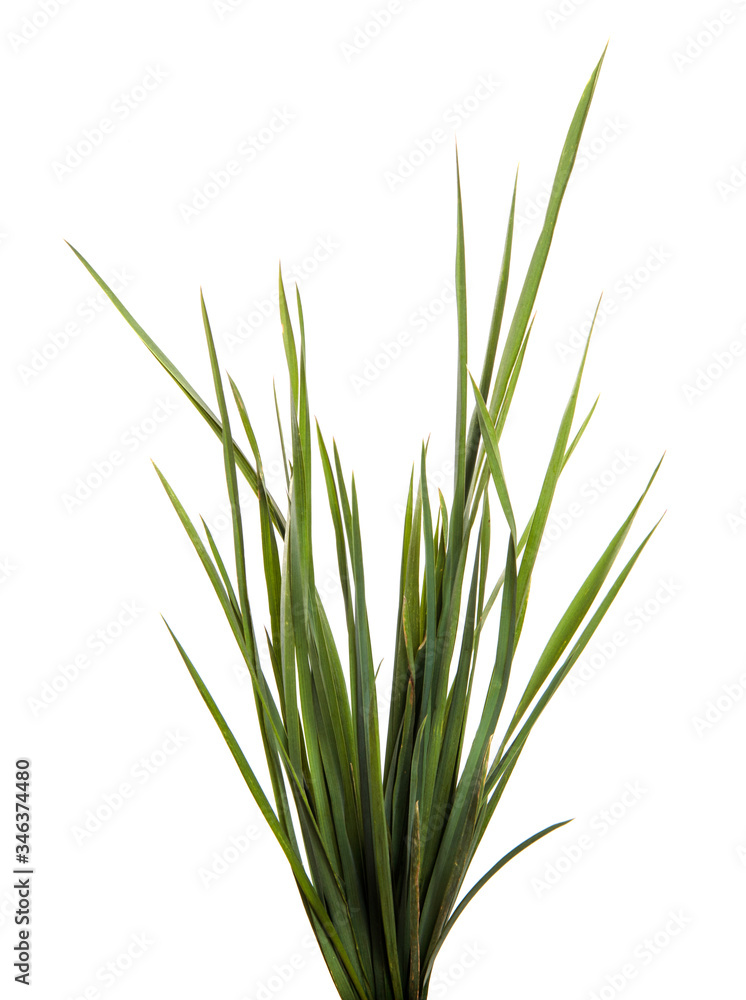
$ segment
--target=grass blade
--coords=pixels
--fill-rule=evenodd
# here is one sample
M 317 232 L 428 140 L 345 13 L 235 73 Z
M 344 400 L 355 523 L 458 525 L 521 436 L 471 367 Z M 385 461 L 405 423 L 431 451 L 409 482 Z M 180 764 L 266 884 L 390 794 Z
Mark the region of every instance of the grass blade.
M 202 679 L 168 624 L 163 619 L 191 676 L 231 752 L 252 795 L 290 864 L 300 891 L 327 934 L 360 1000 L 369 1000 L 369 995 L 358 978 L 354 968 L 330 919 L 324 904 L 311 883 L 299 858 L 289 842 L 256 777 L 225 719 L 211 696 Z
M 516 172 L 508 224 L 488 340 L 479 388 L 482 398 L 486 398 L 489 392 L 506 299 L 509 276 L 512 247 L 517 187 L 517 174 Z M 465 466 L 465 490 L 469 492 L 475 465 L 479 440 L 477 416 L 476 411 L 472 416 L 468 433 Z
M 499 364 L 489 408 L 494 420 L 499 409 L 534 305 L 552 241 L 560 209 L 575 161 L 592 99 L 606 52 L 605 49 L 584 90 L 571 123 L 561 154 L 550 194 L 544 222 L 524 281 Z
M 69 243 L 65 241 L 69 247 L 105 293 L 115 307 L 162 366 L 185 394 L 218 437 L 222 438 L 222 427 L 219 419 L 179 370 L 161 350 L 129 312 L 110 287 L 81 254 Z M 256 472 L 242 451 L 234 443 L 237 466 L 256 493 Z M 269 500 L 273 520 L 280 534 L 284 534 L 285 522 L 281 510 L 270 494 Z

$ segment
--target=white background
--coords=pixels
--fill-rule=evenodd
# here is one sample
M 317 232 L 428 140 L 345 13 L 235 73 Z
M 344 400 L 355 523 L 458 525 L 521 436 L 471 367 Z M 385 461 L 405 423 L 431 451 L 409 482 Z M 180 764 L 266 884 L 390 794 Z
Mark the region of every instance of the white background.
M 576 821 L 529 850 L 496 877 L 460 919 L 437 963 L 431 997 L 585 998 L 741 995 L 746 840 L 743 803 L 744 643 L 746 305 L 744 299 L 746 4 L 607 2 L 406 2 L 372 22 L 381 3 L 170 0 L 7 1 L 2 10 L 1 382 L 3 454 L 0 594 L 3 640 L 0 980 L 4 994 L 22 990 L 12 982 L 12 771 L 19 755 L 33 760 L 33 987 L 25 994 L 45 999 L 334 997 L 288 869 L 166 633 L 161 612 L 184 643 L 263 774 L 251 692 L 214 596 L 149 462 L 157 461 L 192 514 L 203 513 L 228 552 L 221 453 L 216 439 L 62 242 L 69 239 L 109 280 L 118 272 L 126 305 L 199 390 L 213 400 L 197 294 L 202 285 L 224 365 L 242 388 L 269 467 L 278 459 L 271 378 L 285 415 L 287 395 L 278 315 L 252 312 L 276 290 L 278 259 L 291 289 L 295 267 L 306 319 L 312 409 L 359 486 L 373 638 L 385 707 L 394 633 L 401 517 L 412 462 L 428 434 L 431 481 L 449 495 L 455 394 L 455 309 L 442 300 L 455 261 L 455 133 L 464 197 L 471 369 L 481 367 L 515 170 L 520 165 L 509 318 L 541 223 L 543 199 L 578 98 L 605 44 L 611 41 L 537 304 L 537 321 L 503 446 L 520 531 L 532 508 L 579 356 L 577 330 L 604 290 L 604 318 L 591 345 L 577 420 L 600 392 L 598 411 L 557 492 L 551 542 L 538 563 L 516 674 L 524 679 L 564 606 L 641 491 L 663 450 L 667 456 L 625 548 L 628 555 L 665 508 L 668 512 L 585 656 L 535 730 L 472 868 L 467 886 L 513 845 L 554 820 Z M 318 491 L 316 568 L 337 624 L 340 602 L 323 492 Z M 199 211 L 185 210 L 231 159 L 241 171 Z M 241 152 L 252 135 L 266 140 L 252 160 Z M 252 587 L 261 593 L 261 563 L 252 563 Z

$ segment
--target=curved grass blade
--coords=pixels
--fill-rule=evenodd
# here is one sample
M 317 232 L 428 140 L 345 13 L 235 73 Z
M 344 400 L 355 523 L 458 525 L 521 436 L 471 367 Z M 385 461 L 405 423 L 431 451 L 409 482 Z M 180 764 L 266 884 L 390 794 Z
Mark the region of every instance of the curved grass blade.
M 300 891 L 318 919 L 335 948 L 336 953 L 356 991 L 359 1000 L 370 1000 L 370 995 L 363 986 L 320 897 L 309 880 L 301 861 L 289 842 L 256 777 L 225 719 L 188 656 L 165 619 L 165 623 L 190 674 L 232 754 L 258 806 L 290 864 Z
M 610 588 L 560 668 L 555 673 L 509 748 L 501 755 L 497 755 L 488 775 L 485 787 L 486 794 L 491 791 L 508 768 L 512 768 L 526 741 L 533 726 L 584 649 L 611 605 L 634 565 L 660 523 L 659 519 L 637 548 Z M 483 814 L 480 818 L 479 837 L 484 832 L 494 809 L 493 796 L 483 808 Z
M 480 632 L 491 610 L 504 581 L 504 573 L 501 573 L 480 616 L 477 626 L 477 636 Z M 598 396 L 578 431 L 572 443 L 566 452 L 562 466 L 562 472 L 586 428 L 592 416 L 598 401 Z M 525 546 L 534 516 L 536 512 L 535 508 L 519 540 L 516 550 L 517 555 L 521 554 Z
M 235 562 L 242 619 L 246 644 L 252 649 L 255 659 L 258 659 L 253 643 L 252 632 L 252 620 L 249 602 L 246 574 L 244 537 L 236 471 L 235 450 L 213 336 L 203 295 L 200 288 L 200 303 L 210 362 L 223 430 L 222 437 L 226 481 L 231 507 Z
M 549 639 L 540 657 L 518 705 L 503 742 L 503 747 L 514 731 L 527 708 L 543 685 L 560 657 L 583 621 L 601 589 L 625 541 L 641 505 L 657 474 L 664 458 L 660 458 L 641 496 L 578 590 Z
M 499 364 L 489 408 L 493 420 L 501 405 L 512 370 L 533 308 L 553 237 L 560 209 L 575 161 L 590 106 L 606 51 L 605 49 L 584 90 L 571 123 L 559 160 L 549 199 L 544 222 L 524 281 Z
M 182 390 L 218 437 L 222 438 L 222 427 L 219 419 L 179 370 L 154 342 L 126 308 L 110 287 L 81 254 L 69 242 L 65 241 L 70 248 L 104 292 L 119 312 L 157 360 Z M 234 444 L 237 465 L 255 492 L 257 488 L 255 470 L 242 451 Z M 269 500 L 273 521 L 282 536 L 285 529 L 285 520 L 279 507 L 273 497 L 269 494 Z
M 451 915 L 430 954 L 423 970 L 423 985 L 429 981 L 435 959 L 446 938 L 452 929 L 455 923 L 468 904 L 494 875 L 524 850 L 544 837 L 572 821 L 568 819 L 551 825 L 543 830 L 526 839 L 504 856 L 484 874 L 463 898 Z
M 578 394 L 592 334 L 600 305 L 599 299 L 572 390 L 564 412 L 530 526 L 524 554 L 521 561 L 518 583 L 518 621 L 517 630 L 520 635 L 528 597 L 528 589 L 559 477 L 565 464 L 565 455 L 575 411 Z

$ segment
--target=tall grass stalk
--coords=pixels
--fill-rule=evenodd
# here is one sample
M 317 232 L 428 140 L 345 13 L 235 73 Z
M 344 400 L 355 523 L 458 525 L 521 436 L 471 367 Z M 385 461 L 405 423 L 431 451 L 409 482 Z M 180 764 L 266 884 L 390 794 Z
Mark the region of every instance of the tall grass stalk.
M 461 896 L 466 874 L 534 725 L 588 643 L 653 533 L 648 532 L 601 594 L 658 469 L 571 599 L 545 644 L 510 719 L 501 715 L 523 627 L 533 573 L 558 480 L 590 421 L 596 403 L 573 430 L 587 343 L 563 413 L 536 502 L 520 533 L 501 459 L 501 438 L 519 380 L 530 334 L 535 300 L 601 66 L 603 55 L 582 94 L 562 149 L 544 221 L 509 324 L 503 318 L 510 273 L 516 197 L 514 186 L 487 347 L 478 382 L 467 369 L 467 319 L 464 233 L 457 157 L 457 242 L 456 251 L 457 341 L 454 489 L 450 503 L 429 493 L 425 445 L 410 479 L 403 533 L 387 733 L 379 730 L 376 671 L 368 620 L 361 520 L 355 477 L 347 478 L 335 442 L 330 449 L 317 423 L 315 435 L 333 528 L 346 623 L 346 642 L 335 639 L 315 581 L 311 491 L 313 433 L 306 380 L 306 343 L 301 300 L 296 288 L 297 321 L 292 320 L 280 272 L 279 307 L 292 404 L 285 428 L 276 413 L 287 481 L 287 503 L 279 503 L 267 489 L 259 446 L 239 387 L 221 374 L 204 299 L 201 310 L 217 404 L 216 413 L 146 333 L 90 264 L 74 251 L 110 299 L 221 440 L 232 514 L 233 561 L 223 556 L 203 519 L 203 538 L 160 469 L 155 469 L 210 579 L 248 670 L 272 788 L 268 795 L 179 639 L 169 630 L 190 675 L 213 716 L 255 800 L 291 866 L 303 904 L 339 995 L 346 1000 L 418 1000 L 427 996 L 437 954 L 463 910 L 491 877 L 527 847 L 564 824 L 555 823 L 529 837 L 500 859 Z M 238 478 L 246 478 L 258 501 L 263 571 L 247 566 Z M 471 705 L 480 637 L 489 614 L 497 606 L 500 620 L 495 647 L 484 651 L 489 677 L 484 703 Z M 270 626 L 264 630 L 273 675 L 263 672 L 250 593 L 264 576 Z M 505 522 L 497 575 L 490 574 L 494 499 Z M 233 400 L 246 445 L 233 438 L 228 398 Z M 470 707 L 476 727 L 470 745 L 465 738 Z

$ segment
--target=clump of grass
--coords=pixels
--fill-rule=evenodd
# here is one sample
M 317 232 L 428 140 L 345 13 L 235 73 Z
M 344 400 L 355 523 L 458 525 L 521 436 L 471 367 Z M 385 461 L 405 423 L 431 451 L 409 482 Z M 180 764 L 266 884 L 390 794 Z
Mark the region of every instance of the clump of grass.
M 317 423 L 316 438 L 334 531 L 346 622 L 346 643 L 337 645 L 315 583 L 311 509 L 312 432 L 306 377 L 306 347 L 303 314 L 297 288 L 297 338 L 280 273 L 279 304 L 291 399 L 288 436 L 276 411 L 288 487 L 285 513 L 266 487 L 259 446 L 239 387 L 227 376 L 249 453 L 233 438 L 226 395 L 204 299 L 201 308 L 218 408 L 217 415 L 149 337 L 92 267 L 74 251 L 133 329 L 221 439 L 232 512 L 234 563 L 230 570 L 203 520 L 204 540 L 163 474 L 156 470 L 214 588 L 248 669 L 271 782 L 274 807 L 180 640 L 168 629 L 250 790 L 292 868 L 303 904 L 336 987 L 343 1000 L 418 1000 L 426 998 L 436 956 L 463 909 L 492 876 L 527 847 L 564 824 L 557 822 L 528 838 L 495 863 L 458 901 L 467 872 L 535 723 L 591 638 L 653 532 L 642 540 L 594 608 L 653 478 L 587 575 L 554 628 L 492 753 L 527 607 L 532 576 L 558 479 L 587 427 L 595 405 L 571 435 L 588 343 L 561 419 L 536 504 L 520 536 L 501 462 L 500 441 L 519 378 L 532 326 L 530 318 L 603 57 L 583 92 L 562 150 L 544 222 L 495 368 L 510 271 L 515 202 L 514 189 L 487 348 L 478 384 L 467 369 L 467 321 L 464 237 L 458 162 L 456 278 L 458 333 L 454 492 L 451 503 L 429 496 L 425 445 L 410 479 L 402 544 L 388 728 L 383 749 L 378 719 L 377 684 L 366 601 L 362 532 L 355 478 L 348 481 L 335 443 L 330 452 Z M 247 479 L 258 501 L 269 626 L 265 631 L 273 676 L 263 672 L 249 590 L 262 574 L 247 572 L 238 476 Z M 497 646 L 489 651 L 489 682 L 483 705 L 470 706 L 480 635 L 489 613 L 500 602 Z M 490 580 L 492 486 L 507 527 L 504 561 L 494 582 Z M 470 707 L 479 715 L 471 746 L 464 741 Z M 469 396 L 475 404 L 467 420 Z

